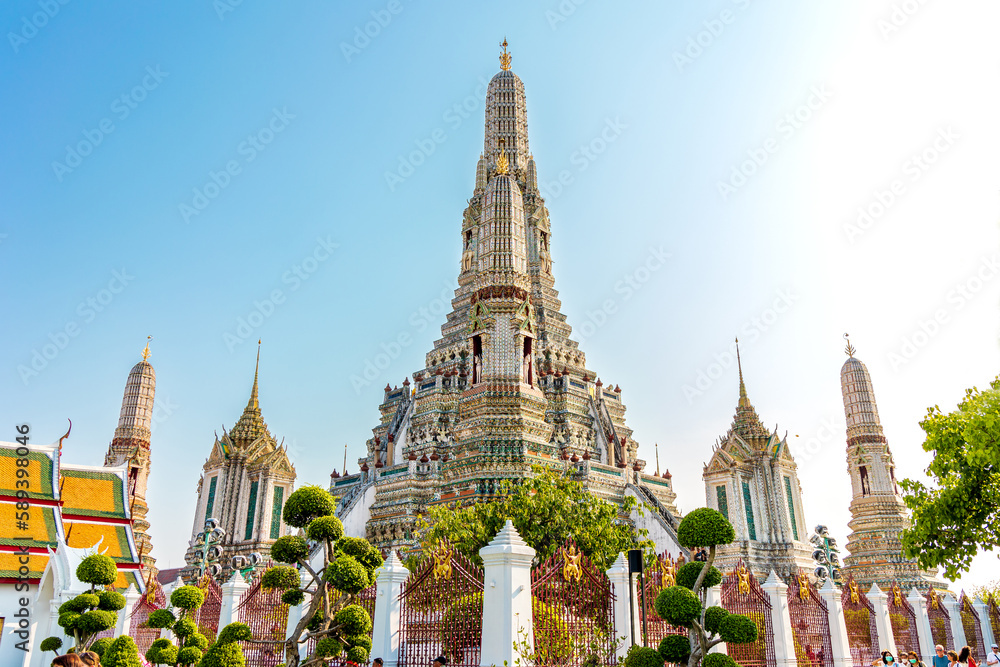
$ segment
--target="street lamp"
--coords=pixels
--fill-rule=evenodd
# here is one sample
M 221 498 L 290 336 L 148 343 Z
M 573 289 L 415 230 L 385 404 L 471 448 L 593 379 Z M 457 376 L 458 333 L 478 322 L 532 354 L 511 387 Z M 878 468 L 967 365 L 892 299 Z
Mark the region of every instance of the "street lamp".
M 219 563 L 223 553 L 221 545 L 226 533 L 223 529 L 219 528 L 217 519 L 209 518 L 205 522 L 205 530 L 195 535 L 194 547 L 200 551 L 194 560 L 199 566 L 198 581 L 202 579 L 207 572 L 213 578 L 222 574 L 222 567 Z
M 233 570 L 238 570 L 245 580 L 252 571 L 263 561 L 262 556 L 257 552 L 252 552 L 248 555 L 238 554 L 232 557 L 230 564 Z
M 834 582 L 839 582 L 841 578 L 839 553 L 836 540 L 830 536 L 826 525 L 816 525 L 814 534 L 808 539 L 815 548 L 811 555 L 817 565 L 813 572 L 821 584 L 828 577 L 832 578 Z

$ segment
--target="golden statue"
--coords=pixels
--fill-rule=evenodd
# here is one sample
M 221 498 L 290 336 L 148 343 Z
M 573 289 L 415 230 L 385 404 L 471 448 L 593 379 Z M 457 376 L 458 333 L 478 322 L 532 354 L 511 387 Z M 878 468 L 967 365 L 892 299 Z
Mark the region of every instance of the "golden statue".
M 503 48 L 503 52 L 500 56 L 500 62 L 502 70 L 506 71 L 510 70 L 511 66 L 511 55 L 507 51 L 508 42 L 507 42 L 506 37 L 503 42 L 499 45 Z
M 431 554 L 434 561 L 433 574 L 435 580 L 450 578 L 452 572 L 451 563 L 452 552 L 442 543 L 439 551 L 433 552 Z
M 734 573 L 738 579 L 738 593 L 744 595 L 749 595 L 750 591 L 750 573 L 744 562 L 740 561 Z
M 900 588 L 897 582 L 894 582 L 892 590 L 894 603 L 896 607 L 901 608 L 903 605 L 902 597 L 902 593 Z
M 660 565 L 662 572 L 662 583 L 664 588 L 676 585 L 676 570 L 677 568 L 673 560 L 669 554 L 666 554 L 665 559 L 660 561 Z
M 570 582 L 574 580 L 580 582 L 582 575 L 582 571 L 581 562 L 583 554 L 577 550 L 575 544 L 571 543 L 568 547 L 563 550 L 564 559 L 563 574 L 565 581 Z
M 809 597 L 809 583 L 808 576 L 800 570 L 797 576 L 798 584 L 798 594 L 801 601 L 806 601 Z
M 850 599 L 853 604 L 857 604 L 860 602 L 860 598 L 857 584 L 852 578 L 849 582 Z
M 929 592 L 930 598 L 930 605 L 932 609 L 939 609 L 939 598 L 937 594 L 935 589 L 931 588 Z

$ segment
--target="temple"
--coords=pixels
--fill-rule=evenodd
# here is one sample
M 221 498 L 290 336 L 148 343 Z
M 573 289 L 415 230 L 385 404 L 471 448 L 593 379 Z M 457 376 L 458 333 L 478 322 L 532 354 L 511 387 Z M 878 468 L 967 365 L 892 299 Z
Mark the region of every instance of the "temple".
M 215 439 L 198 484 L 196 509 L 192 527 L 192 539 L 185 556 L 188 565 L 180 572 L 186 581 L 198 580 L 204 564 L 217 577 L 227 578 L 232 570 L 245 568 L 252 554 L 266 558 L 274 541 L 289 532 L 282 518 L 283 503 L 294 489 L 296 472 L 288 457 L 286 449 L 275 440 L 263 419 L 259 401 L 258 379 L 260 354 L 258 347 L 257 362 L 249 401 L 241 416 L 232 429 Z M 203 531 L 210 518 L 224 531 L 216 556 L 210 557 L 211 563 L 202 563 L 206 555 L 197 545 L 197 535 Z
M 877 583 L 882 590 L 889 590 L 895 582 L 906 592 L 914 587 L 925 591 L 930 587 L 947 589 L 947 584 L 933 572 L 920 569 L 915 562 L 904 557 L 899 534 L 910 525 L 908 513 L 896 481 L 894 459 L 881 425 L 869 372 L 864 364 L 854 356 L 855 348 L 848 342 L 846 350 L 848 357 L 841 369 L 841 382 L 847 428 L 847 461 L 853 495 L 850 509 L 852 518 L 848 525 L 851 530 L 846 546 L 850 555 L 844 558 L 843 577 L 851 576 L 864 590 Z
M 739 397 L 733 422 L 727 433 L 714 445 L 712 457 L 703 470 L 707 506 L 717 510 L 727 517 L 736 530 L 735 542 L 718 548 L 716 566 L 725 571 L 732 571 L 740 560 L 762 581 L 772 570 L 784 578 L 795 577 L 800 569 L 810 573 L 814 566 L 811 556 L 812 548 L 808 542 L 808 525 L 804 516 L 796 464 L 787 444 L 787 434 L 779 439 L 776 426 L 771 432 L 762 423 L 748 397 L 737 346 L 739 377 Z
M 678 512 L 669 472 L 661 476 L 643 473 L 645 462 L 637 458 L 638 444 L 626 422 L 621 388 L 603 380 L 588 365 L 563 313 L 555 285 L 551 252 L 553 234 L 529 145 L 525 90 L 522 81 L 511 69 L 511 55 L 504 40 L 500 71 L 491 80 L 486 94 L 484 149 L 476 166 L 474 188 L 460 223 L 461 261 L 452 308 L 422 368 L 397 386 L 386 386 L 379 409 L 382 417 L 366 443 L 367 455 L 359 459 L 360 473 L 348 476 L 333 473 L 330 490 L 340 499 L 338 511 L 349 534 L 367 537 L 381 549 L 411 549 L 415 544 L 415 519 L 431 504 L 481 502 L 494 497 L 501 483 L 530 475 L 534 464 L 566 469 L 598 496 L 618 503 L 629 494 L 653 507 L 651 535 L 676 554 L 679 549 L 671 535 Z

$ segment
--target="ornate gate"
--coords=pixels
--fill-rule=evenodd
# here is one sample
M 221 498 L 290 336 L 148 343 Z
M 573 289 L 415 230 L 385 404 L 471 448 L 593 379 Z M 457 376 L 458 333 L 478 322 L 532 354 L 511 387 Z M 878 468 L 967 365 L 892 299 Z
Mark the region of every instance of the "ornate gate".
M 941 602 L 940 598 L 935 590 L 931 587 L 926 595 L 927 603 L 927 609 L 933 641 L 935 645 L 939 644 L 945 647 L 953 647 L 953 640 L 949 614 Z
M 889 597 L 888 604 L 890 619 L 896 646 L 897 655 L 902 656 L 904 651 L 914 651 L 919 655 L 921 655 L 915 613 L 911 604 L 906 600 L 900 587 L 897 582 L 893 582 Z M 924 656 L 929 660 L 930 656 Z
M 535 659 L 535 665 L 576 667 L 586 662 L 607 665 L 615 662 L 615 630 L 612 605 L 614 596 L 610 580 L 579 551 L 574 541 L 570 539 L 547 560 L 532 570 L 532 600 Z
M 197 586 L 205 593 L 205 599 L 203 604 L 196 612 L 193 619 L 198 625 L 200 633 L 206 636 L 210 642 L 214 641 L 219 629 L 222 601 L 222 594 L 221 587 L 215 579 L 206 573 Z
M 813 586 L 809 583 L 808 576 L 800 572 L 796 578 L 787 589 L 787 595 L 791 624 L 795 642 L 794 648 L 798 667 L 833 667 L 832 645 L 827 604 L 818 594 Z
M 671 586 L 675 585 L 675 578 L 678 565 L 666 551 L 657 558 L 654 565 L 645 571 L 645 585 L 647 633 L 645 646 L 657 647 L 662 639 L 669 634 L 681 634 L 686 636 L 688 632 L 687 628 L 672 626 L 658 616 L 654 607 L 655 600 L 660 591 Z
M 853 577 L 850 576 L 842 594 L 842 602 L 852 662 L 855 667 L 870 667 L 881 654 L 878 638 L 876 619 L 873 606 L 867 597 L 859 588 Z
M 405 582 L 401 595 L 400 634 L 400 667 L 426 667 L 439 655 L 447 656 L 450 667 L 479 667 L 483 616 L 483 572 L 444 541 L 427 554 L 415 572 Z
M 247 667 L 274 667 L 284 662 L 284 652 L 283 643 L 286 638 L 289 606 L 281 601 L 282 589 L 267 590 L 261 587 L 261 577 L 257 577 L 251 587 L 244 594 L 237 608 L 237 621 L 249 625 L 254 641 L 240 643 L 244 654 Z
M 985 663 L 986 651 L 987 647 L 984 646 L 984 642 L 980 617 L 963 590 L 960 595 L 959 608 L 967 645 L 970 647 L 972 656 L 978 663 Z
M 772 621 L 772 607 L 769 597 L 741 559 L 733 572 L 726 576 L 721 585 L 721 599 L 723 608 L 730 612 L 745 615 L 751 618 L 758 625 L 758 640 L 751 644 L 727 645 L 727 652 L 741 667 L 776 667 Z
M 159 583 L 151 577 L 147 583 L 147 591 L 135 606 L 130 617 L 129 634 L 135 641 L 138 647 L 140 655 L 144 655 L 153 643 L 160 635 L 160 629 L 150 628 L 145 626 L 149 616 L 152 612 L 163 608 L 166 604 L 166 597 Z

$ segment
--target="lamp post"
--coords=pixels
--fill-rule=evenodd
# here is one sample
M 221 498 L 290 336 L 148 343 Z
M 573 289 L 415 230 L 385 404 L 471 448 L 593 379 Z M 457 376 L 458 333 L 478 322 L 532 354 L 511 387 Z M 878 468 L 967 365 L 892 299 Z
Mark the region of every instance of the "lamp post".
M 817 565 L 813 572 L 821 584 L 828 577 L 832 578 L 835 583 L 839 583 L 841 578 L 839 552 L 835 538 L 831 537 L 825 525 L 816 525 L 814 534 L 810 538 L 810 542 L 815 548 L 811 555 Z
M 215 578 L 223 572 L 219 560 L 222 556 L 222 542 L 227 532 L 219 527 L 217 519 L 207 518 L 205 524 L 205 529 L 196 535 L 194 546 L 199 552 L 194 560 L 199 567 L 198 580 L 202 579 L 206 573 Z

